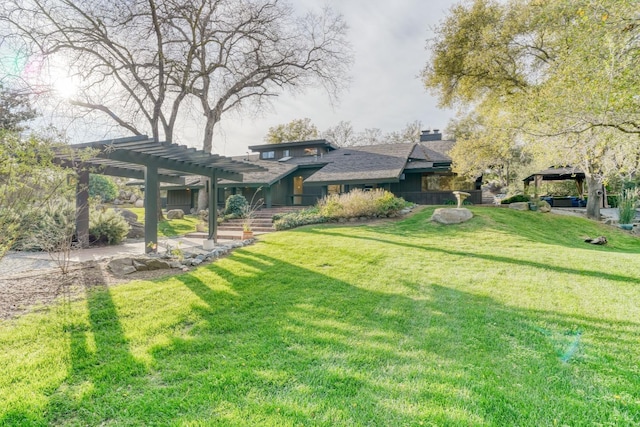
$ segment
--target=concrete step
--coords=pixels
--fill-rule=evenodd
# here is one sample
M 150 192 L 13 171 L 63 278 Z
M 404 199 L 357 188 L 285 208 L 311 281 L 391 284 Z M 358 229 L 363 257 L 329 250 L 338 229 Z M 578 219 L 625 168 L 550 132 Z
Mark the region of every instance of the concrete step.
M 226 225 L 222 225 L 218 226 L 218 232 L 225 231 L 243 231 L 244 227 L 241 225 L 236 226 Z M 255 226 L 255 225 L 250 228 L 255 232 L 271 232 L 275 231 L 273 227 L 272 226 L 266 227 L 265 227 Z

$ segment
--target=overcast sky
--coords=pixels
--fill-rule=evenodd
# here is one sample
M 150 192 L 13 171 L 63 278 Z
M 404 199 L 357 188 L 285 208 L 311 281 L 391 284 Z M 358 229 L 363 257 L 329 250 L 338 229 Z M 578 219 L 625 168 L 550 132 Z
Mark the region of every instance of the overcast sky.
M 428 53 L 425 47 L 427 38 L 431 37 L 433 27 L 439 23 L 453 4 L 458 2 L 453 0 L 328 0 L 328 6 L 343 14 L 350 28 L 349 35 L 354 51 L 355 59 L 351 72 L 352 80 L 349 90 L 343 94 L 338 105 L 332 107 L 326 94 L 319 90 L 310 90 L 302 94 L 281 96 L 274 100 L 272 109 L 258 116 L 251 114 L 224 116 L 214 142 L 214 152 L 224 155 L 241 155 L 247 151 L 247 146 L 264 143 L 263 139 L 269 127 L 300 118 L 309 118 L 321 131 L 342 121 L 351 121 L 356 132 L 368 128 L 379 128 L 386 132 L 400 130 L 406 123 L 420 120 L 425 128 L 443 129 L 454 115 L 454 111 L 438 109 L 434 98 L 424 89 L 419 76 L 427 61 Z M 318 7 L 318 2 L 313 0 L 290 0 L 302 11 L 311 7 Z M 200 144 L 201 134 L 194 133 L 194 142 Z

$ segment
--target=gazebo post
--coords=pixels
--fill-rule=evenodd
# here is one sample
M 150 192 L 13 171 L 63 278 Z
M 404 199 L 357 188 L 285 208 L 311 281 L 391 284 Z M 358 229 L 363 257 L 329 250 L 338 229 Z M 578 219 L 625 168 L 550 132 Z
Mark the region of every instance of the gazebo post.
M 157 230 L 158 226 L 158 205 L 157 201 L 159 197 L 158 188 L 158 168 L 156 162 L 149 162 L 145 167 L 145 191 L 144 195 L 145 215 L 145 252 L 147 253 L 156 251 L 158 242 L 157 243 L 158 234 Z
M 85 169 L 78 169 L 77 172 L 76 199 L 76 231 L 78 243 L 81 248 L 85 248 L 89 246 L 89 172 Z

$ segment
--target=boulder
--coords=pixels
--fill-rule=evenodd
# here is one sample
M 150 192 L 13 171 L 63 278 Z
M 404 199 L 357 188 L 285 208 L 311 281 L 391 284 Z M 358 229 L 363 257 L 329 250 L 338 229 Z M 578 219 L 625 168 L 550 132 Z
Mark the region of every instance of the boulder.
M 130 229 L 127 235 L 128 238 L 130 238 L 134 239 L 143 238 L 145 234 L 144 226 L 145 225 L 139 222 L 135 222 L 131 224 L 130 225 Z
M 136 261 L 145 263 L 149 270 L 170 269 L 171 267 L 170 263 L 167 261 L 162 260 L 153 258 L 145 260 L 143 259 L 136 259 Z
M 538 210 L 543 213 L 546 213 L 551 211 L 551 206 L 547 201 L 541 200 L 543 201 L 538 202 Z
M 527 202 L 516 202 L 514 203 L 510 203 L 508 208 L 521 211 L 528 211 L 529 209 L 529 203 Z
M 134 194 L 131 194 L 130 198 L 129 199 L 129 203 L 135 204 L 134 203 L 138 200 L 138 196 Z
M 182 219 L 184 216 L 184 211 L 181 209 L 174 209 L 168 211 L 166 217 L 167 215 L 167 219 L 171 220 L 176 219 Z
M 118 209 L 117 212 L 130 224 L 132 224 L 138 221 L 138 215 L 130 210 L 126 209 Z
M 109 262 L 107 266 L 114 275 L 119 276 L 126 275 L 137 271 L 136 267 L 133 264 L 133 260 L 130 258 L 122 258 L 118 259 L 115 259 Z
M 140 208 L 144 207 L 144 200 L 142 199 L 138 199 L 134 204 L 134 205 L 136 208 Z
M 434 212 L 430 220 L 438 223 L 447 225 L 452 224 L 457 224 L 465 222 L 471 219 L 473 215 L 471 211 L 465 208 L 437 208 Z

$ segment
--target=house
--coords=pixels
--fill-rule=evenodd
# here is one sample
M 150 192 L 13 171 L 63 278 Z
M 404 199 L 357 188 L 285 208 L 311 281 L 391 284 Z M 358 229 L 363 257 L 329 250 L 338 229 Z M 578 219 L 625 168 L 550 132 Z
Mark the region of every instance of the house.
M 218 199 L 221 204 L 230 194 L 242 194 L 250 201 L 259 188 L 261 193 L 256 197 L 263 198 L 266 206 L 303 206 L 312 205 L 325 195 L 344 193 L 356 188 L 366 189 L 383 188 L 406 200 L 420 204 L 437 205 L 451 203 L 455 200 L 453 190 L 463 190 L 471 193 L 470 201 L 475 204 L 483 203 L 480 188 L 481 178 L 472 183 L 463 179 L 451 172 L 451 159 L 448 154 L 455 142 L 442 139 L 442 134 L 436 131 L 422 131 L 419 143 L 387 144 L 341 148 L 324 139 L 276 144 L 253 145 L 248 148 L 254 153 L 232 158 L 262 166 L 266 171 L 244 173 L 242 183 L 225 180 L 219 181 Z M 163 186 L 167 191 L 167 209 L 179 208 L 187 212 L 195 207 L 197 200 L 197 192 L 205 186 L 200 180 L 187 178 L 184 184 Z

